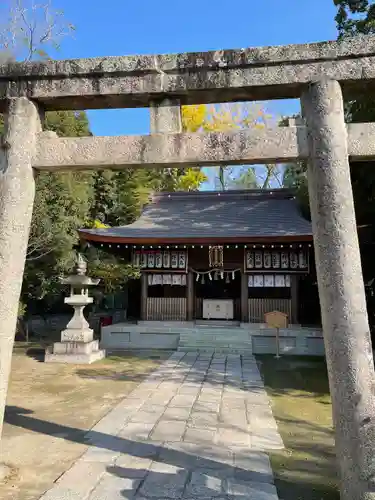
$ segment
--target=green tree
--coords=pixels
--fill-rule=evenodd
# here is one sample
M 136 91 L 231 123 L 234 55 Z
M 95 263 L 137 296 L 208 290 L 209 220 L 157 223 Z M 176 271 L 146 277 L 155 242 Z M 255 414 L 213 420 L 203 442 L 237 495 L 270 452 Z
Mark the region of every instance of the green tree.
M 113 217 L 116 207 L 116 181 L 115 174 L 111 171 L 106 170 L 102 171 L 97 171 L 92 173 L 93 192 L 90 210 L 90 220 L 97 220 L 112 225 L 114 222 Z
M 340 38 L 350 36 L 361 34 L 370 34 L 375 32 L 375 5 L 373 0 L 333 0 L 335 5 L 337 8 L 337 13 L 335 18 Z
M 297 162 L 284 165 L 282 177 L 282 187 L 294 189 L 296 190 L 296 197 L 301 211 L 305 218 L 310 219 L 310 213 L 308 189 L 307 176 L 307 163 L 302 161 Z M 291 115 L 293 116 L 281 118 L 279 125 L 282 126 L 289 126 L 289 119 L 299 119 L 300 115 Z
M 150 195 L 152 191 L 161 191 L 164 186 L 162 183 L 162 175 L 158 178 L 155 170 L 139 169 L 127 169 L 115 174 L 116 184 L 116 211 L 114 215 L 114 224 L 119 225 L 130 224 L 139 216 L 143 206 L 148 202 Z
M 301 185 L 305 183 L 306 179 L 306 165 L 301 162 L 296 162 L 298 163 L 293 163 L 285 165 L 284 168 L 282 184 L 284 188 L 296 188 L 298 189 Z
M 254 167 L 244 166 L 239 171 L 231 172 L 231 169 L 227 170 L 227 189 L 255 189 L 260 187 L 258 183 L 256 172 Z
M 44 298 L 50 293 L 52 298 L 58 292 L 57 287 L 59 274 L 65 272 L 72 263 L 72 249 L 78 238 L 76 230 L 87 217 L 92 188 L 91 174 L 75 173 L 60 174 L 40 173 L 36 177 L 36 193 L 23 284 L 22 298 L 27 304 L 31 300 Z M 31 60 L 48 57 L 48 52 L 59 47 L 60 40 L 65 36 L 70 34 L 74 27 L 65 21 L 63 13 L 55 9 L 51 0 L 38 4 L 30 0 L 12 0 L 1 6 L 0 37 L 0 50 L 5 60 Z M 60 111 L 46 113 L 45 128 L 65 137 L 82 136 L 90 135 L 88 119 L 84 112 Z M 4 123 L 1 116 L 0 123 L 0 133 L 2 133 Z
M 367 0 L 333 0 L 337 8 L 336 22 L 340 38 L 351 36 L 371 34 L 375 34 L 375 2 Z M 351 176 L 356 212 L 357 224 L 361 226 L 366 225 L 373 228 L 373 221 L 375 217 L 375 175 L 374 170 L 375 162 L 351 162 Z M 346 117 L 347 122 L 375 122 L 375 98 L 371 95 L 366 93 L 357 97 L 353 100 L 345 103 Z M 375 238 L 375 230 L 372 230 L 373 236 Z
M 59 276 L 68 272 L 74 261 L 74 253 L 73 248 L 78 242 L 77 228 L 82 227 L 87 220 L 93 195 L 93 179 L 91 173 L 58 173 L 40 172 L 36 178 L 36 194 L 25 269 L 22 296 L 22 300 L 30 305 L 43 299 L 39 306 L 48 307 L 61 295 L 61 286 L 58 280 Z M 54 131 L 60 136 L 68 137 L 90 135 L 88 121 L 85 113 L 63 112 L 51 112 L 46 115 L 46 128 Z
M 15 0 L 6 15 L 4 15 L 4 4 L 0 6 L 2 10 L 0 17 L 0 24 L 7 19 L 4 25 L 0 27 L 0 52 L 6 55 L 5 59 L 10 56 L 17 60 L 31 60 L 38 56 L 42 57 L 47 55 L 44 51 L 47 42 L 57 44 L 58 35 L 63 32 L 56 32 L 57 20 L 49 9 L 52 0 L 46 0 L 46 4 L 35 4 L 31 0 L 30 5 L 31 12 L 21 0 Z M 0 351 L 0 434 L 1 434 L 9 376 L 13 345 L 12 332 L 8 332 L 8 334 L 0 339 L 1 346 Z M 39 289 L 42 280 L 37 276 L 39 269 L 35 266 L 31 269 L 26 266 L 25 283 L 33 275 L 37 277 L 30 285 L 36 284 Z M 53 250 L 39 254 L 40 269 L 42 268 L 41 259 L 52 258 Z M 42 214 L 43 203 L 49 210 L 52 204 L 36 200 Z M 47 30 L 42 29 L 45 35 L 37 36 L 37 29 L 42 26 L 46 26 Z M 18 309 L 20 318 L 25 312 L 24 304 L 20 304 Z M 33 295 L 33 290 L 31 286 L 25 288 L 27 296 Z M 59 208 L 65 208 L 69 203 L 69 198 L 64 204 L 62 199 Z M 71 186 L 75 179 L 70 178 L 66 185 Z M 39 231 L 35 225 L 36 215 L 34 215 L 34 225 L 32 230 Z M 48 268 L 44 266 L 44 276 L 48 274 Z M 53 220 L 50 212 L 44 213 Z M 56 217 L 60 216 L 60 212 L 55 210 Z M 47 183 L 52 178 L 44 177 Z M 55 264 L 56 258 L 50 263 Z M 76 200 L 75 195 L 70 200 Z M 43 182 L 38 178 L 37 183 Z M 39 210 L 35 209 L 34 214 Z M 39 220 L 44 221 L 43 217 Z M 66 224 L 63 229 L 67 228 Z M 45 21 L 45 25 L 41 24 Z
M 45 119 L 45 129 L 47 130 L 54 131 L 59 137 L 74 137 L 91 136 L 92 134 L 90 130 L 88 118 L 85 112 L 79 111 L 56 111 L 52 112 L 47 112 Z

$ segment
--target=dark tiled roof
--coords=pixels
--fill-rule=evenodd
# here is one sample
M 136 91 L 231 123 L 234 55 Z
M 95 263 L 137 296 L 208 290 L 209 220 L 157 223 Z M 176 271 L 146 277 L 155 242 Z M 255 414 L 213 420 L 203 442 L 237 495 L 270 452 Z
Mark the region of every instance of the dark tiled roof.
M 154 239 L 171 241 L 175 238 L 180 240 L 197 238 L 222 239 L 274 237 L 278 239 L 301 236 L 312 236 L 311 223 L 302 217 L 293 193 L 287 189 L 270 191 L 258 190 L 218 192 L 190 192 L 164 193 L 154 196 L 150 204 L 145 207 L 139 219 L 130 225 L 104 229 L 82 230 L 81 234 L 84 239 L 102 241 L 108 238 L 113 241 L 118 238 L 123 241 L 137 239 Z

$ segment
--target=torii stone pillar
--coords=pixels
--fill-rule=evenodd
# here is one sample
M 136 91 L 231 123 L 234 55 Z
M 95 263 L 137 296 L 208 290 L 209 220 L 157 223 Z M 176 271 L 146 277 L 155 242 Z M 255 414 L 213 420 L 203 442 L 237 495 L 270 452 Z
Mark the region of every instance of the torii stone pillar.
M 339 83 L 331 80 L 322 80 L 310 84 L 302 99 L 303 114 L 306 121 L 310 156 L 308 171 L 309 194 L 314 237 L 315 253 L 325 346 L 333 408 L 337 456 L 341 475 L 341 500 L 364 500 L 375 499 L 375 442 L 374 367 L 365 297 L 350 175 L 347 144 L 347 133 L 344 120 L 343 100 Z
M 35 191 L 35 185 L 32 164 L 35 153 L 38 133 L 42 130 L 38 110 L 32 102 L 25 98 L 13 98 L 8 100 L 8 107 L 5 117 L 5 134 L 0 151 L 0 435 L 1 435 L 7 390 L 11 364 L 12 352 L 17 321 L 18 307 L 28 242 Z
M 182 122 L 180 101 L 177 99 L 164 99 L 160 101 L 152 101 L 150 104 L 150 129 L 152 134 L 161 133 L 182 133 Z

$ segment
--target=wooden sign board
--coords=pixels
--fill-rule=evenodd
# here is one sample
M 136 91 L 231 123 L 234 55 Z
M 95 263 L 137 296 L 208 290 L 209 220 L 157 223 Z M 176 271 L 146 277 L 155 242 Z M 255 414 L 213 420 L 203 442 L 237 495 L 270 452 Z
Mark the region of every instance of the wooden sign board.
M 288 322 L 288 318 L 287 314 L 284 313 L 279 311 L 271 311 L 273 312 L 266 313 L 265 316 L 265 322 L 269 328 L 275 328 L 279 329 L 283 328 L 287 328 Z

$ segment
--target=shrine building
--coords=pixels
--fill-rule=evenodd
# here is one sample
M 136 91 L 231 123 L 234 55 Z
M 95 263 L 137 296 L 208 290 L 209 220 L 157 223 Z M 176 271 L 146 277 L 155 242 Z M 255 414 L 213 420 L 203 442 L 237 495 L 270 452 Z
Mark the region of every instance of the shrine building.
M 228 336 L 234 350 L 273 351 L 274 331 L 267 327 L 266 314 L 275 311 L 285 313 L 286 326 L 281 332 L 281 349 L 299 354 L 313 354 L 322 350 L 319 303 L 313 254 L 311 223 L 303 217 L 293 191 L 284 189 L 215 192 L 180 192 L 155 194 L 134 223 L 121 227 L 81 230 L 80 235 L 83 240 L 106 251 L 119 255 L 140 268 L 141 278 L 128 283 L 127 322 L 103 327 L 102 340 L 104 348 L 125 348 L 162 347 L 194 349 L 207 348 L 229 349 Z

